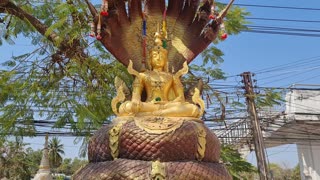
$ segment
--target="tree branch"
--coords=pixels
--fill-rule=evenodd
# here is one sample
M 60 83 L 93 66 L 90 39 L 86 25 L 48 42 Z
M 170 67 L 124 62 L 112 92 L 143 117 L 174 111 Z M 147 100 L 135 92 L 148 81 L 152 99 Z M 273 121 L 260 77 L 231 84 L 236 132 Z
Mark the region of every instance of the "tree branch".
M 91 13 L 94 19 L 97 15 L 98 15 L 98 13 L 96 9 L 95 8 L 92 3 L 91 3 L 87 0 L 85 0 L 86 3 L 89 9 L 89 10 Z
M 26 12 L 24 10 L 17 6 L 12 2 L 8 0 L 2 0 L 0 4 L 0 13 L 5 13 L 13 15 L 21 19 L 21 20 L 29 22 L 39 33 L 45 36 L 45 32 L 47 31 L 48 27 L 45 25 L 43 23 L 33 16 Z M 55 42 L 55 39 L 59 37 L 58 36 L 56 33 L 53 32 L 48 36 L 47 37 L 50 41 Z
M 24 21 L 31 24 L 38 32 L 44 36 L 46 36 L 51 42 L 55 43 L 56 39 L 60 37 L 54 32 L 47 36 L 45 34 L 48 28 L 48 27 L 36 18 L 19 7 L 17 6 L 12 2 L 8 0 L 2 0 L 0 4 L 0 13 L 5 13 L 10 14 L 17 17 L 23 21 Z M 74 40 L 71 44 L 67 43 L 67 41 L 63 41 L 58 47 L 65 56 L 65 57 L 70 58 L 76 56 L 79 58 L 87 58 L 87 56 L 85 52 L 84 54 L 83 48 L 80 47 L 79 42 L 78 40 Z

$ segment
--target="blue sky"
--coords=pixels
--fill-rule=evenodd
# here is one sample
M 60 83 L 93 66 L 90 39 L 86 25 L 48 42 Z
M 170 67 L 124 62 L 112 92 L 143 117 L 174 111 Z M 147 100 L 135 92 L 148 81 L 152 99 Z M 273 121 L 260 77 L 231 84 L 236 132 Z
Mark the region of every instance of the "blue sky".
M 255 72 L 265 68 L 284 64 L 313 57 L 319 56 L 319 37 L 289 36 L 285 35 L 263 34 L 253 33 L 242 33 L 236 36 L 232 36 L 217 46 L 225 52 L 225 61 L 222 66 L 223 70 L 231 75 L 234 74 L 238 74 L 244 71 L 250 71 Z M 249 12 L 251 12 L 251 17 L 258 18 L 291 19 L 289 20 L 316 20 L 320 21 L 320 10 L 303 10 L 285 9 L 250 7 L 246 7 Z M 235 2 L 239 4 L 279 6 L 294 7 L 320 7 L 320 2 L 315 0 L 303 1 L 299 0 L 281 1 L 265 1 L 261 0 L 257 1 L 240 0 Z M 320 29 L 320 23 L 301 23 L 295 22 L 273 21 L 251 20 L 251 25 L 280 27 L 285 28 L 313 29 L 318 30 Z M 278 81 L 274 83 L 264 84 L 270 86 L 285 86 L 296 82 L 302 80 L 303 77 L 310 77 L 307 73 L 302 76 L 295 75 L 293 78 L 288 78 L 282 81 Z M 270 81 L 258 81 L 263 78 L 265 74 L 257 75 L 258 83 L 266 83 Z M 303 83 L 316 83 L 320 81 L 309 80 L 307 81 L 303 81 Z
M 259 26 L 276 27 L 293 29 L 305 29 L 301 33 L 308 33 L 319 34 L 319 37 L 294 36 L 284 35 L 266 34 L 247 32 L 243 32 L 235 36 L 229 36 L 228 39 L 217 45 L 225 54 L 224 58 L 224 62 L 221 66 L 222 70 L 228 75 L 236 75 L 246 71 L 257 72 L 263 69 L 276 66 L 280 66 L 284 64 L 291 64 L 292 66 L 266 73 L 257 74 L 255 78 L 259 86 L 278 87 L 287 87 L 292 84 L 296 83 L 313 84 L 319 84 L 320 80 L 320 70 L 316 67 L 320 66 L 320 62 L 316 61 L 308 61 L 309 58 L 320 56 L 320 32 L 310 30 L 320 30 L 320 10 L 312 10 L 311 8 L 320 7 L 320 0 L 310 0 L 306 1 L 298 0 L 283 1 L 279 0 L 259 0 L 255 1 L 249 0 L 236 0 L 235 4 L 252 5 L 274 6 L 274 8 L 269 7 L 243 6 L 251 13 L 251 18 L 283 19 L 292 20 L 315 21 L 319 22 L 308 23 L 270 20 L 250 20 L 252 26 Z M 274 162 L 292 167 L 298 163 L 297 151 L 294 145 L 285 145 L 280 147 L 269 149 L 268 152 L 270 162 Z M 15 45 L 6 45 L 0 46 L 0 60 L 6 60 L 12 55 L 18 55 L 29 50 L 30 42 L 24 40 L 20 41 L 17 40 Z M 78 154 L 78 146 L 73 145 L 73 138 L 63 138 L 63 142 L 65 143 L 66 157 L 76 157 Z M 28 140 L 34 148 L 41 148 L 45 138 L 35 138 L 37 139 Z M 236 77 L 232 77 L 224 81 L 219 81 L 219 83 L 226 84 L 237 85 L 240 79 Z M 275 8 L 276 7 L 290 7 L 309 8 L 308 10 L 289 8 Z M 253 163 L 255 157 L 251 154 L 247 158 Z M 228 1 L 224 0 L 219 2 L 225 3 Z

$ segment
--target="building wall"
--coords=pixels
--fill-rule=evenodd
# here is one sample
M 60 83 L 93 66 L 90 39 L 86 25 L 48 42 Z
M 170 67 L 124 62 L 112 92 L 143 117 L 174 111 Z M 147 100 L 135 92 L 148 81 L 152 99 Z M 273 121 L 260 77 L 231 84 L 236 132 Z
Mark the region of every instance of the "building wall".
M 320 116 L 320 90 L 293 90 L 287 94 L 286 97 L 286 113 L 289 114 L 305 113 L 312 114 L 319 114 Z
M 315 123 L 313 127 L 317 127 L 320 122 L 320 90 L 293 90 L 286 95 L 286 114 L 288 114 L 289 119 L 302 122 L 311 123 L 309 122 Z M 299 159 L 301 178 L 303 180 L 320 180 L 320 146 L 319 142 L 315 142 L 311 140 L 307 140 L 304 142 L 297 142 L 297 146 Z M 299 128 L 305 132 L 309 132 L 311 136 L 315 131 L 319 132 L 318 130 L 310 128 L 309 129 L 307 125 L 303 126 L 300 124 Z

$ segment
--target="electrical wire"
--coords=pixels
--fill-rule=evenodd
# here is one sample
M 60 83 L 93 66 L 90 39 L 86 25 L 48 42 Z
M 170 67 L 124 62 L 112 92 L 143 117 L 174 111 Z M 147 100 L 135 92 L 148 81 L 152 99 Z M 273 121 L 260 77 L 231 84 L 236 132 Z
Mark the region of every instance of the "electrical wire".
M 267 18 L 261 17 L 263 18 L 259 17 L 258 18 L 252 17 L 246 17 L 246 19 L 251 20 L 255 20 L 270 21 L 282 21 L 289 22 L 308 23 L 320 23 L 320 20 L 304 20 L 292 19 L 288 19 L 272 18 Z
M 242 30 L 242 32 L 257 33 L 266 34 L 281 35 L 297 36 L 310 37 L 320 37 L 320 34 L 315 34 L 299 33 L 283 32 L 279 31 L 275 31 L 259 30 Z
M 302 10 L 315 11 L 320 11 L 320 9 L 319 8 L 315 8 L 301 7 L 297 7 L 283 6 L 267 5 L 263 5 L 247 4 L 235 3 L 234 5 L 238 6 L 251 7 L 266 8 L 282 9 L 298 10 Z
M 296 28 L 284 27 L 270 26 L 254 25 L 245 25 L 252 30 L 273 30 L 286 31 L 290 31 L 288 32 L 292 31 L 305 32 L 320 32 L 320 30 L 312 29 L 306 29 Z

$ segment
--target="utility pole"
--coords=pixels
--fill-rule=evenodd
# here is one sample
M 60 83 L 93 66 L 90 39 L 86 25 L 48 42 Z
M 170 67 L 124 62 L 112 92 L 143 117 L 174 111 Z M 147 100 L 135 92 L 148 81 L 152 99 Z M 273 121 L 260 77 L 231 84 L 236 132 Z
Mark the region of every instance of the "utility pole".
M 262 133 L 259 120 L 257 114 L 256 108 L 254 100 L 255 94 L 253 90 L 252 80 L 251 77 L 251 73 L 249 72 L 245 72 L 241 74 L 241 75 L 243 79 L 243 82 L 245 86 L 247 107 L 248 110 L 253 132 L 253 137 L 256 155 L 257 163 L 260 179 L 261 180 L 269 180 L 265 152 L 265 147 Z

